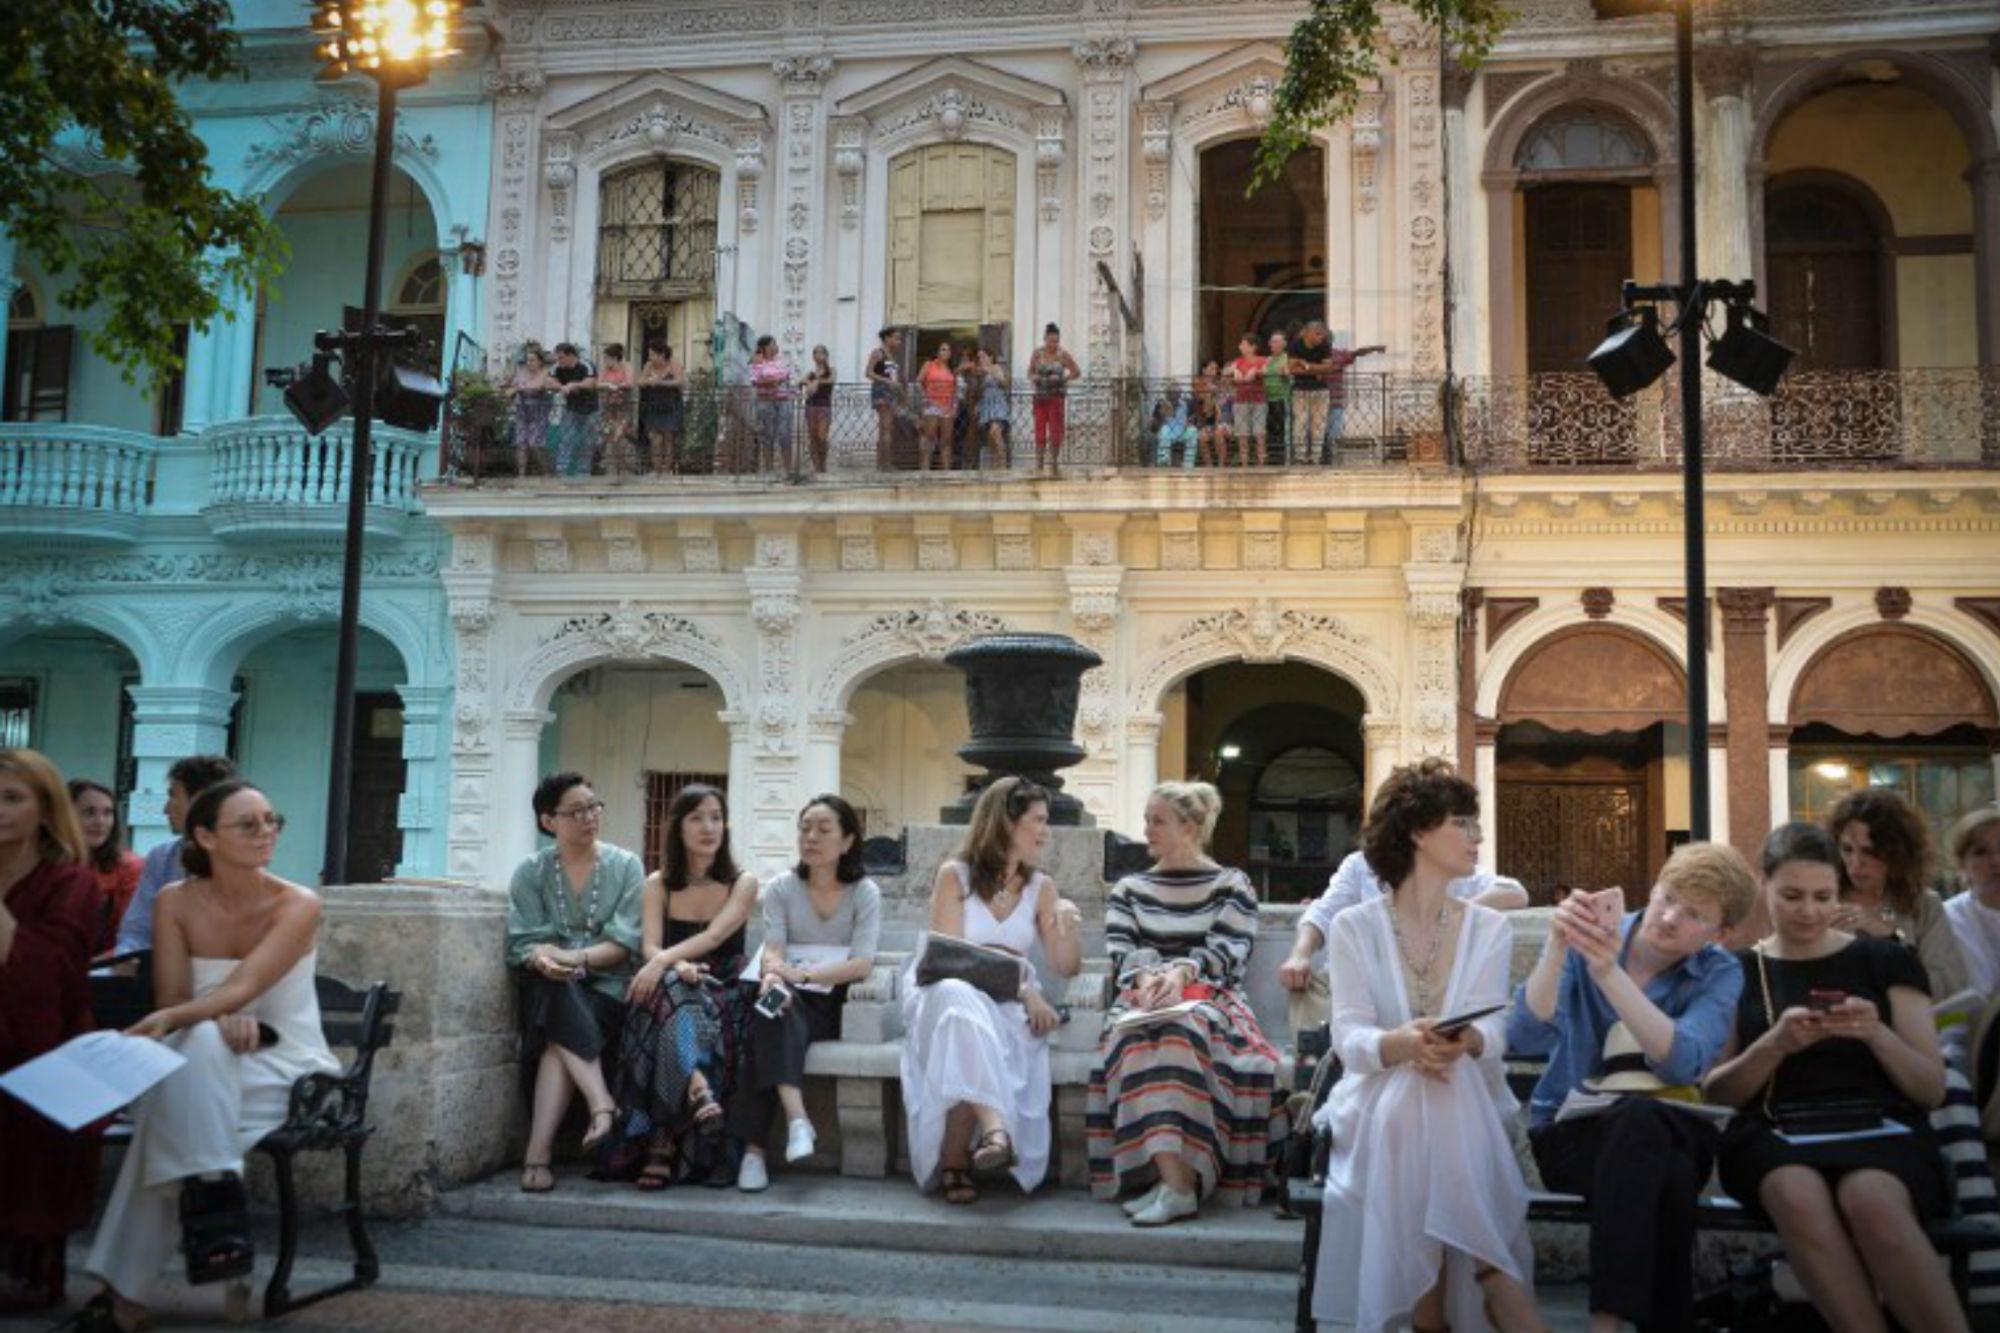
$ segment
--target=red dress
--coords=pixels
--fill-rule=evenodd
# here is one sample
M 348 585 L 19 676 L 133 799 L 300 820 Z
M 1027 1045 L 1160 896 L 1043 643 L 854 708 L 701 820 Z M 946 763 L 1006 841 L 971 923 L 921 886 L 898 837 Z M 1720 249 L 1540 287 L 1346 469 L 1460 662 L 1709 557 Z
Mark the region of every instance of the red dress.
M 6 908 L 18 922 L 11 954 L 0 968 L 0 1073 L 9 1070 L 92 1028 L 87 970 L 102 923 L 101 896 L 94 873 L 88 866 L 41 863 L 4 895 Z M 87 1225 L 94 1205 L 98 1149 L 94 1135 L 67 1133 L 26 1106 L 0 1092 L 0 1254 L 0 1277 L 26 1284 L 58 1303 L 63 1293 L 65 1244 L 69 1234 Z
M 123 916 L 136 892 L 144 865 L 144 858 L 135 852 L 121 851 L 112 868 L 108 870 L 93 867 L 93 872 L 102 897 L 102 927 L 96 939 L 94 952 L 99 955 L 109 954 L 115 947 L 119 928 Z

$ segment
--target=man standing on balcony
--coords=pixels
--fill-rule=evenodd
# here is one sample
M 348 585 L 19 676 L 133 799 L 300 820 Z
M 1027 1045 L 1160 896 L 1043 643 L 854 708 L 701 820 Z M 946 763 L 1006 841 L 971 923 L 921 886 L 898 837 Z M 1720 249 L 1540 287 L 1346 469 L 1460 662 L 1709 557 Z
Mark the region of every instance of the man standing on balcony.
M 1349 351 L 1333 346 L 1324 322 L 1312 321 L 1290 342 L 1289 362 L 1295 399 L 1293 439 L 1308 458 L 1316 446 L 1320 464 L 1330 463 L 1338 449 L 1334 442 L 1343 436 L 1346 405 L 1345 370 L 1363 356 L 1386 350 L 1379 345 Z
M 1080 366 L 1062 345 L 1059 327 L 1052 322 L 1046 326 L 1043 341 L 1033 354 L 1027 372 L 1033 387 L 1033 411 L 1037 470 L 1042 469 L 1045 453 L 1051 472 L 1059 468 L 1059 455 L 1065 432 L 1067 383 L 1080 377 Z

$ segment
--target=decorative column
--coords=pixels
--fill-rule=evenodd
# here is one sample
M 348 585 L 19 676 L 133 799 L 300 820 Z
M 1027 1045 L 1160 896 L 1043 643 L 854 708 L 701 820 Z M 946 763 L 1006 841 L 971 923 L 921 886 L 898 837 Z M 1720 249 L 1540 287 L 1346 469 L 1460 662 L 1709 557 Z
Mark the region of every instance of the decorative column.
M 810 713 L 807 718 L 804 757 L 800 772 L 800 802 L 822 792 L 839 792 L 841 776 L 841 752 L 845 731 L 856 719 L 844 710 Z
M 851 349 L 852 361 L 841 368 L 841 374 L 859 378 L 868 350 L 874 346 L 874 328 L 866 326 L 860 299 L 863 265 L 861 223 L 865 183 L 867 121 L 861 117 L 836 117 L 828 123 L 832 145 L 831 163 L 836 185 L 837 221 L 834 243 L 833 285 L 836 311 L 841 314 L 840 326 L 832 331 L 831 347 Z
M 1447 62 L 1439 79 L 1444 109 L 1443 174 L 1440 192 L 1445 201 L 1449 253 L 1457 257 L 1450 270 L 1451 328 L 1454 366 L 1459 374 L 1478 373 L 1485 367 L 1484 326 L 1479 316 L 1486 286 L 1478 280 L 1479 266 L 1473 262 L 1476 251 L 1474 217 L 1483 199 L 1476 185 L 1466 104 L 1476 76 L 1454 60 Z M 1489 255 L 1488 267 L 1496 261 Z
M 1385 291 L 1394 281 L 1361 282 L 1360 275 L 1373 273 L 1388 276 L 1400 269 L 1404 257 L 1384 251 L 1381 197 L 1384 92 L 1366 90 L 1358 95 L 1349 129 L 1348 158 L 1350 210 L 1346 211 L 1351 249 L 1342 254 L 1353 275 L 1353 328 L 1348 332 L 1355 346 L 1378 340 L 1399 349 L 1409 344 L 1391 331 L 1390 324 L 1395 311 Z M 1328 266 L 1329 284 L 1340 269 L 1330 262 Z
M 1168 353 L 1169 249 L 1170 231 L 1169 208 L 1173 102 L 1151 100 L 1137 104 L 1140 141 L 1142 215 L 1140 250 L 1144 267 L 1143 309 L 1150 314 L 1143 335 L 1144 372 L 1152 376 L 1194 373 L 1197 367 L 1172 363 Z
M 436 827 L 438 788 L 443 770 L 440 752 L 440 720 L 450 689 L 446 686 L 403 685 L 397 688 L 403 704 L 403 729 L 404 790 L 399 800 L 397 821 L 402 837 L 397 875 L 414 877 L 438 874 L 443 858 Z
M 801 768 L 801 702 L 796 691 L 798 623 L 801 609 L 800 540 L 797 529 L 758 530 L 753 565 L 745 574 L 752 621 L 757 634 L 750 800 L 738 796 L 737 806 L 752 811 L 751 859 L 761 867 L 788 864 L 795 844 L 794 826 Z M 732 766 L 735 761 L 735 730 L 732 726 Z
M 1115 828 L 1130 837 L 1144 826 L 1144 809 L 1148 795 L 1159 780 L 1159 745 L 1165 719 L 1162 713 L 1129 714 L 1125 723 L 1125 751 L 1123 767 L 1124 795 Z
M 1758 55 L 1757 47 L 1736 43 L 1705 43 L 1697 48 L 1696 77 L 1699 92 L 1697 133 L 1702 147 L 1697 166 L 1697 195 L 1699 211 L 1700 272 L 1704 278 L 1739 280 L 1751 277 L 1754 271 L 1749 197 L 1751 121 L 1750 90 Z
M 1035 113 L 1037 183 L 1035 269 L 1036 310 L 1031 317 L 1017 320 L 1022 326 L 1016 333 L 1016 345 L 1030 345 L 1040 337 L 1041 326 L 1053 318 L 1060 318 L 1063 300 L 1066 249 L 1062 237 L 1064 167 L 1068 159 L 1067 136 L 1068 111 L 1066 107 L 1041 107 Z
M 490 530 L 454 530 L 450 561 L 442 575 L 455 639 L 450 791 L 444 867 L 446 876 L 473 882 L 505 871 L 489 862 L 488 834 L 495 800 L 495 755 L 492 723 L 497 709 L 492 696 L 489 665 L 494 614 L 492 597 L 498 553 L 498 538 Z
M 547 246 L 543 252 L 544 322 L 552 341 L 569 341 L 588 347 L 591 311 L 571 309 L 571 274 L 573 268 L 577 135 L 564 131 L 546 131 L 542 140 L 542 174 L 548 202 Z
M 540 776 L 540 749 L 543 730 L 556 716 L 545 709 L 508 711 L 500 717 L 500 737 L 491 786 L 492 794 L 486 821 L 485 881 L 492 887 L 505 888 L 515 866 L 535 851 L 539 837 L 532 811 L 532 797 Z M 454 827 L 454 842 L 460 831 Z
M 755 327 L 768 320 L 760 307 L 763 296 L 763 228 L 762 183 L 765 172 L 766 123 L 762 119 L 733 123 L 737 217 L 733 272 L 725 284 L 718 275 L 717 298 L 720 309 L 728 310 Z
M 1444 260 L 1446 207 L 1444 180 L 1445 137 L 1439 90 L 1440 74 L 1435 64 L 1436 40 L 1433 31 L 1424 28 L 1404 51 L 1405 70 L 1401 78 L 1401 134 L 1404 211 L 1400 220 L 1402 236 L 1398 244 L 1409 255 L 1411 295 L 1407 311 L 1409 368 L 1420 376 L 1438 376 L 1444 371 Z
M 1364 788 L 1367 794 L 1364 810 L 1390 772 L 1401 761 L 1402 726 L 1395 718 L 1376 714 L 1366 714 L 1362 719 L 1367 768 L 1364 778 Z
M 1475 739 L 1474 781 L 1480 797 L 1482 837 L 1478 863 L 1486 870 L 1493 871 L 1497 864 L 1497 725 L 1489 723 L 1478 726 Z
M 1103 262 L 1124 290 L 1130 285 L 1128 210 L 1125 203 L 1130 194 L 1128 84 L 1137 45 L 1125 37 L 1094 37 L 1074 42 L 1071 53 L 1081 70 L 1083 87 L 1082 134 L 1082 196 L 1078 223 L 1082 261 L 1074 279 L 1087 291 L 1083 370 L 1093 377 L 1113 377 L 1129 369 L 1130 359 L 1116 305 L 1096 267 Z M 1135 294 L 1125 291 L 1128 304 Z
M 448 383 L 454 367 L 452 360 L 460 331 L 472 337 L 485 326 L 481 297 L 483 289 L 478 280 L 485 267 L 484 245 L 469 239 L 469 225 L 459 222 L 451 227 L 438 248 L 445 288 L 446 308 L 441 353 L 443 360 L 443 377 Z
M 497 367 L 509 364 L 521 334 L 524 252 L 533 249 L 538 197 L 531 175 L 538 104 L 547 80 L 539 68 L 496 69 L 486 76 L 486 90 L 494 99 L 496 122 L 494 134 L 494 276 L 488 361 Z
M 744 710 L 723 708 L 716 714 L 729 733 L 729 754 L 727 768 L 727 788 L 736 809 L 748 808 L 755 783 L 752 713 Z M 754 854 L 749 859 L 760 875 L 782 868 L 787 862 L 780 860 L 767 864 L 757 861 Z M 741 857 L 747 849 L 739 845 L 736 850 Z
M 822 107 L 824 82 L 834 69 L 834 60 L 824 55 L 779 57 L 771 66 L 781 85 L 782 181 L 782 294 L 777 328 L 779 340 L 794 365 L 805 364 L 810 344 L 809 329 L 821 327 L 824 321 L 823 282 L 813 282 L 813 261 L 822 219 L 820 171 L 825 155 Z
M 136 770 L 134 788 L 127 806 L 127 821 L 133 849 L 143 852 L 173 836 L 163 811 L 167 793 L 167 772 L 175 761 L 192 754 L 225 754 L 232 709 L 238 696 L 232 691 L 180 685 L 135 685 L 127 687 L 133 708 L 132 753 Z
M 1768 733 L 1767 625 L 1775 591 L 1768 587 L 1718 587 L 1714 594 L 1722 615 L 1722 641 L 1726 726 L 1726 766 L 1720 787 L 1727 787 L 1729 841 L 1753 862 L 1769 826 L 1764 822 L 1771 803 Z
M 1074 564 L 1065 569 L 1075 639 L 1098 655 L 1103 664 L 1086 672 L 1080 680 L 1076 731 L 1087 753 L 1069 779 L 1070 788 L 1095 818 L 1109 823 L 1117 813 L 1115 703 L 1120 687 L 1117 670 L 1116 629 L 1120 613 L 1123 567 L 1116 564 Z M 1080 554 L 1084 543 L 1076 542 Z
M 208 425 L 249 416 L 256 321 L 256 294 L 232 279 L 219 294 L 221 309 L 206 329 L 190 329 L 184 377 L 182 434 L 195 434 Z

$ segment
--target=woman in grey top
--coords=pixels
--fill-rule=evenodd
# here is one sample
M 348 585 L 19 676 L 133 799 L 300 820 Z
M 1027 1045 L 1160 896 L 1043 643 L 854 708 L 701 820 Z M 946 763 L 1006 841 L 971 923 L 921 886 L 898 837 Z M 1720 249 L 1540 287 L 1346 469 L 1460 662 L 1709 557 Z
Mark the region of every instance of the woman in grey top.
M 854 807 L 837 795 L 821 794 L 808 803 L 799 816 L 799 863 L 764 887 L 761 901 L 764 935 L 760 960 L 760 1002 L 753 1019 L 748 1062 L 731 1103 L 729 1129 L 746 1144 L 737 1182 L 740 1189 L 755 1193 L 769 1184 L 764 1154 L 776 1108 L 782 1107 L 787 1120 L 786 1161 L 808 1158 L 815 1148 L 815 1136 L 800 1094 L 807 1053 L 812 1042 L 838 1038 L 847 987 L 870 974 L 879 938 L 880 891 L 863 873 L 861 858 L 862 826 Z M 840 950 L 845 957 L 802 957 L 801 950 Z

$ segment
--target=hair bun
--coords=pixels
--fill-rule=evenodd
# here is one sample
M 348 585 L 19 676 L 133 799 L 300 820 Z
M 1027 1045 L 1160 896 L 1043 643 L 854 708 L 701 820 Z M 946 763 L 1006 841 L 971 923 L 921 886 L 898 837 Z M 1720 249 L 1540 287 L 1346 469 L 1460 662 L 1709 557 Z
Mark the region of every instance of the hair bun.
M 1183 821 L 1199 827 L 1201 844 L 1205 846 L 1212 835 L 1222 809 L 1223 801 L 1220 792 L 1213 784 L 1203 781 L 1170 781 L 1158 784 L 1150 794 L 1149 800 L 1160 800 L 1172 806 Z

